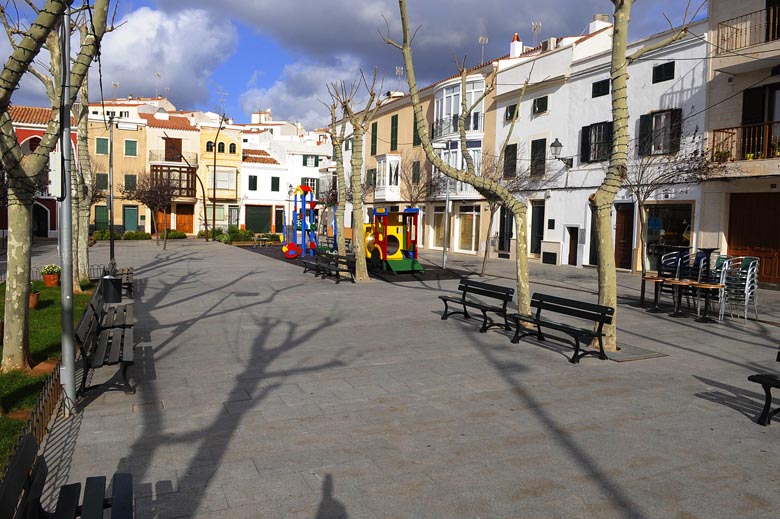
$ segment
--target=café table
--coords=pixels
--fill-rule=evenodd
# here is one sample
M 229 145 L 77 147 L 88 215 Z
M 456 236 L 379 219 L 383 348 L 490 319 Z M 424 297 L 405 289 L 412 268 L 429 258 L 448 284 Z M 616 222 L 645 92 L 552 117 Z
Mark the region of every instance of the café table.
M 683 289 L 692 285 L 696 282 L 692 281 L 694 280 L 670 278 L 672 279 L 665 279 L 664 282 L 672 286 L 674 295 L 674 311 L 668 316 L 673 317 L 685 317 L 686 313 L 682 312 L 681 308 L 682 304 L 682 297 Z
M 709 316 L 711 295 L 711 291 L 723 289 L 724 285 L 719 283 L 694 283 L 691 287 L 704 291 L 704 295 L 705 301 L 703 315 L 695 320 L 696 322 L 705 323 L 717 322 Z

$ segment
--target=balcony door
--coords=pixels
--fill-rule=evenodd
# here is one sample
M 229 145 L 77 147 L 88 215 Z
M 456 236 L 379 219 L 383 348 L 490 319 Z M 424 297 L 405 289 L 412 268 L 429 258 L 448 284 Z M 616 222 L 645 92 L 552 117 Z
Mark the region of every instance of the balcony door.
M 165 161 L 170 162 L 181 162 L 182 150 L 182 139 L 176 138 L 164 138 L 165 146 Z

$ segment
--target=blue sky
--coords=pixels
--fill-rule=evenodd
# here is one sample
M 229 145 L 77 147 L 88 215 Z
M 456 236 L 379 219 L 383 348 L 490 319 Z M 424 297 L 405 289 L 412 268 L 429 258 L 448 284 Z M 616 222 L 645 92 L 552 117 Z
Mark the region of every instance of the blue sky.
M 399 88 L 394 68 L 402 63 L 400 53 L 383 42 L 379 33 L 386 31 L 385 19 L 395 37 L 401 32 L 396 0 L 332 0 L 328 2 L 306 0 L 120 0 L 116 30 L 105 37 L 101 63 L 104 97 L 167 95 L 179 109 L 200 109 L 225 112 L 237 122 L 248 122 L 251 112 L 271 108 L 275 119 L 301 122 L 309 129 L 327 124 L 327 114 L 320 102 L 328 100 L 326 83 L 358 78 L 361 69 L 371 73 L 375 66 L 385 82 L 383 90 Z M 610 0 L 480 0 L 409 0 L 409 16 L 413 26 L 422 25 L 413 47 L 419 85 L 424 85 L 455 73 L 453 53 L 474 66 L 480 59 L 479 35 L 488 35 L 485 60 L 506 54 L 515 31 L 526 44 L 533 44 L 531 21 L 543 22 L 538 39 L 583 34 L 594 14 L 613 12 Z M 663 12 L 678 24 L 682 19 L 685 0 L 647 0 L 636 2 L 629 32 L 633 40 L 668 28 Z M 34 98 L 36 86 L 28 82 L 23 85 L 22 99 Z M 91 74 L 91 98 L 99 99 L 98 74 Z M 704 0 L 694 0 L 695 8 Z

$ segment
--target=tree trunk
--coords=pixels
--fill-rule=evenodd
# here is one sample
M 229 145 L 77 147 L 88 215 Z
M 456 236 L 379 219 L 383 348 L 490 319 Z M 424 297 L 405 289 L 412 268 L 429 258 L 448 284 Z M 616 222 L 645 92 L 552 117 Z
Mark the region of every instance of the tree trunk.
M 76 211 L 74 218 L 74 253 L 78 258 L 78 270 L 74 268 L 74 276 L 78 276 L 74 281 L 74 287 L 79 280 L 90 278 L 89 265 L 89 220 L 92 200 L 94 192 L 94 186 L 89 155 L 88 128 L 89 96 L 88 81 L 84 81 L 79 92 L 81 101 L 80 110 L 77 115 L 77 135 L 79 166 L 73 177 L 74 207 Z
M 163 210 L 163 250 L 167 250 L 168 229 L 167 224 L 167 214 L 168 216 L 167 210 Z
M 649 263 L 648 251 L 647 247 L 648 243 L 648 235 L 647 218 L 644 203 L 640 202 L 638 204 L 639 220 L 641 243 L 641 273 L 644 278 L 647 274 Z
M 517 283 L 518 313 L 530 315 L 531 311 L 530 300 L 530 284 L 528 272 L 528 257 L 526 224 L 526 212 L 514 209 L 513 213 L 517 239 L 516 240 L 516 269 Z
M 489 256 L 491 237 L 493 225 L 494 218 L 497 212 L 499 205 L 490 203 L 489 205 L 490 213 L 490 217 L 487 230 L 487 235 L 485 241 L 485 252 L 484 252 L 482 265 L 480 273 L 480 277 L 484 277 L 486 272 L 487 263 Z
M 355 256 L 356 263 L 355 280 L 358 282 L 364 282 L 370 279 L 367 268 L 364 238 L 363 231 L 363 212 L 361 175 L 363 163 L 362 157 L 363 151 L 363 138 L 365 133 L 359 125 L 354 125 L 354 130 L 353 147 L 351 159 L 351 178 L 353 209 L 352 227 L 353 231 L 352 245 Z

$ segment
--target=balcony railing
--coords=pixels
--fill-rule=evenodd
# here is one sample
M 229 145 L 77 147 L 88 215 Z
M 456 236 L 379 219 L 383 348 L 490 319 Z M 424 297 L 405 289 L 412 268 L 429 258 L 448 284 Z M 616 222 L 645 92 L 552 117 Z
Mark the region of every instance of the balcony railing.
M 780 39 L 780 6 L 770 7 L 771 8 L 753 12 L 718 23 L 718 53 L 723 54 L 743 48 Z
M 170 162 L 188 164 L 193 167 L 197 166 L 198 160 L 198 154 L 191 152 L 184 152 L 176 156 L 172 156 L 170 153 L 166 158 L 166 152 L 163 150 L 149 150 L 149 162 Z
M 455 134 L 459 133 L 460 115 L 456 114 L 434 121 L 432 128 L 432 135 L 434 139 L 451 134 Z M 466 131 L 483 131 L 484 121 L 484 114 L 474 112 L 466 121 Z
M 153 181 L 169 181 L 173 187 L 173 194 L 174 198 L 196 198 L 196 171 L 194 167 L 161 165 L 150 165 L 151 175 Z
M 724 162 L 730 160 L 749 160 L 771 158 L 780 158 L 780 121 L 719 129 L 713 131 L 713 160 Z

